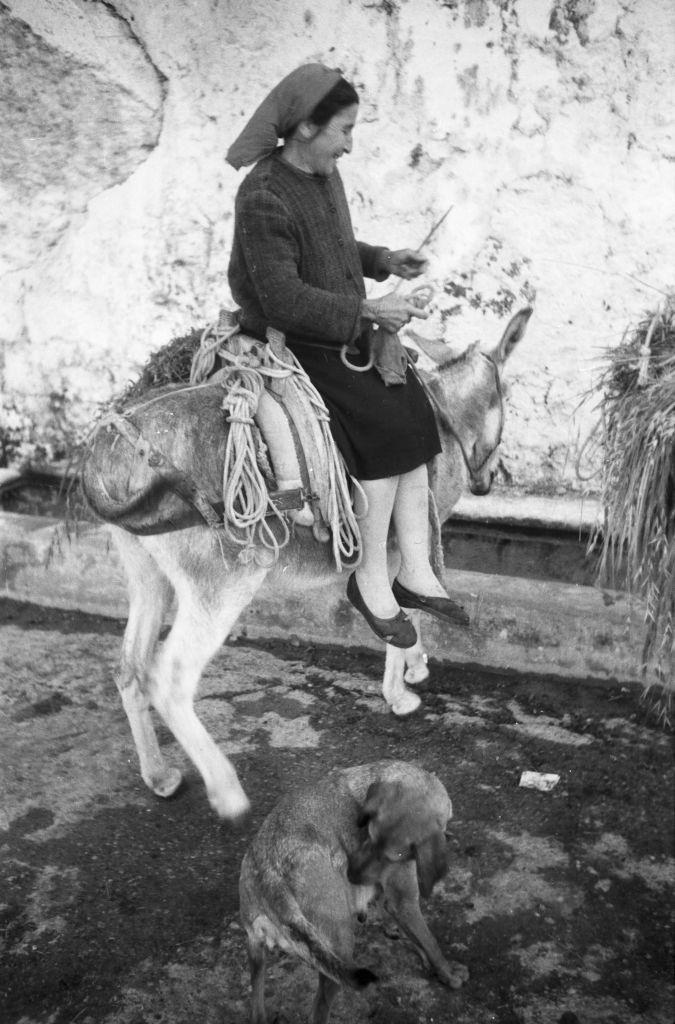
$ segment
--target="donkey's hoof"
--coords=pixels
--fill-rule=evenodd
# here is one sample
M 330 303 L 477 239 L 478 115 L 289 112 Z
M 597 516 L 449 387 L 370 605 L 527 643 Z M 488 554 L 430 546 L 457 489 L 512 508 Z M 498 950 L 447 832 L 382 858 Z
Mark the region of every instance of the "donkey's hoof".
M 391 708 L 394 714 L 401 717 L 409 715 L 416 711 L 421 706 L 421 700 L 418 695 L 405 689 L 402 694 L 398 695 L 391 705 Z
M 251 808 L 249 804 L 246 810 L 234 816 L 230 816 L 226 819 L 223 819 L 223 825 L 227 825 L 231 830 L 238 831 L 243 831 L 247 828 L 251 819 Z
M 178 769 L 172 768 L 166 770 L 164 773 L 152 776 L 148 784 L 152 791 L 160 798 L 167 799 L 175 795 L 180 788 L 183 782 L 183 775 Z
M 426 658 L 420 658 L 419 661 L 408 667 L 405 672 L 404 677 L 405 682 L 411 685 L 419 684 L 429 678 L 429 669 L 427 668 Z
M 250 803 L 244 792 L 241 789 L 239 793 L 225 792 L 216 793 L 212 792 L 208 793 L 209 803 L 219 817 L 228 820 L 234 824 L 241 825 L 246 821 L 251 809 Z

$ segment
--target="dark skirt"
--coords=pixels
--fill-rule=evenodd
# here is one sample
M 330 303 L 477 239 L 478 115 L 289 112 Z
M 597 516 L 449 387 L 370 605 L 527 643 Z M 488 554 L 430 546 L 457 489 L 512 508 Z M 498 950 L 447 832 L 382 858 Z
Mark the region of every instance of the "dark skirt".
M 342 363 L 339 349 L 301 343 L 288 339 L 288 344 L 329 408 L 332 434 L 351 474 L 359 480 L 379 479 L 401 475 L 426 463 L 442 450 L 434 415 L 425 391 L 413 370 L 409 366 L 405 383 L 386 387 L 375 368 L 362 373 L 351 370 Z M 360 356 L 350 356 L 350 361 L 359 364 Z

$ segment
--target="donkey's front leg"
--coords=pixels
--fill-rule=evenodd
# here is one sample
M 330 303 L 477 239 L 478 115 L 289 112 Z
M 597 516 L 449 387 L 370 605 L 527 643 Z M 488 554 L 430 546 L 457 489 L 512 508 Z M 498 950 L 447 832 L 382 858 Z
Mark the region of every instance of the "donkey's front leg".
M 414 647 L 404 650 L 405 665 L 404 682 L 414 685 L 424 681 L 429 677 L 428 660 L 427 655 L 421 640 L 421 610 L 410 610 L 408 613 L 414 625 L 417 635 L 417 642 Z
M 414 684 L 421 682 L 428 677 L 427 657 L 420 640 L 420 611 L 414 610 L 409 613 L 417 632 L 417 641 L 414 647 L 406 649 L 399 649 L 387 644 L 383 688 L 383 697 L 396 715 L 403 716 L 410 714 L 418 709 L 421 703 L 419 696 L 405 686 L 406 682 Z

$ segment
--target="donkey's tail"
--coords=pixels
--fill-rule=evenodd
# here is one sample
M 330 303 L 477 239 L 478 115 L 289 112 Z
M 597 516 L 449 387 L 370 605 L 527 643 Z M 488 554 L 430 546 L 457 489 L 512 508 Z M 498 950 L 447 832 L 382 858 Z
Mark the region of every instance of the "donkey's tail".
M 330 948 L 325 938 L 317 928 L 303 916 L 298 915 L 288 926 L 293 938 L 307 950 L 313 966 L 332 979 L 355 989 L 362 989 L 379 979 L 369 968 L 359 967 L 353 963 L 340 959 Z

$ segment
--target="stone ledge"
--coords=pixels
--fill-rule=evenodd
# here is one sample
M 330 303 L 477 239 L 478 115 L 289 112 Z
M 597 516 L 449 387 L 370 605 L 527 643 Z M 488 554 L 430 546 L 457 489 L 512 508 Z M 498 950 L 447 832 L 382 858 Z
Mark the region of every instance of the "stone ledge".
M 490 494 L 478 497 L 468 494 L 462 495 L 450 515 L 448 522 L 459 520 L 489 525 L 515 526 L 537 528 L 543 530 L 560 530 L 587 536 L 602 522 L 602 504 L 598 499 L 579 495 L 548 496 L 524 495 L 495 488 Z
M 543 531 L 560 530 L 586 535 L 590 534 L 602 520 L 602 504 L 597 498 L 576 494 L 567 494 L 552 496 L 524 494 L 514 489 L 495 486 L 487 496 L 474 496 L 469 493 L 462 495 L 450 515 L 448 522 L 457 521 L 497 526 L 513 526 L 539 529 Z M 68 464 L 56 463 L 48 466 L 0 469 L 0 491 L 20 482 L 30 486 L 36 479 L 41 482 L 51 479 L 55 485 L 63 482 L 69 470 Z
M 431 658 L 546 674 L 637 682 L 639 673 L 641 607 L 623 594 L 582 586 L 465 571 L 450 571 L 445 579 L 451 593 L 467 607 L 475 627 L 470 631 L 453 629 L 427 617 L 423 621 L 425 645 Z M 60 520 L 0 512 L 0 596 L 125 619 L 128 605 L 123 570 L 105 527 L 84 525 L 76 536 L 69 539 Z M 303 596 L 266 585 L 238 622 L 237 631 L 255 637 L 297 637 L 300 641 L 364 646 L 382 651 L 382 646 L 344 597 L 344 579 L 337 576 L 328 585 L 321 583 L 321 601 L 312 600 L 312 589 Z

